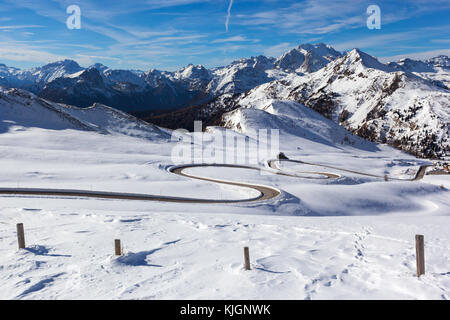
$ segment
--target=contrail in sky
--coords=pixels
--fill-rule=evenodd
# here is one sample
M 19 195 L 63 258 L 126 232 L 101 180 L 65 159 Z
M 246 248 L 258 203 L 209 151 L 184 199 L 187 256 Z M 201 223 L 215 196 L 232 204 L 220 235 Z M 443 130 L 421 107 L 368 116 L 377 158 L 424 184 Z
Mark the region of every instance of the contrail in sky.
M 231 9 L 233 4 L 233 0 L 230 0 L 230 2 L 228 8 L 228 13 L 227 15 L 225 25 L 227 33 L 228 31 L 229 22 L 231 15 Z

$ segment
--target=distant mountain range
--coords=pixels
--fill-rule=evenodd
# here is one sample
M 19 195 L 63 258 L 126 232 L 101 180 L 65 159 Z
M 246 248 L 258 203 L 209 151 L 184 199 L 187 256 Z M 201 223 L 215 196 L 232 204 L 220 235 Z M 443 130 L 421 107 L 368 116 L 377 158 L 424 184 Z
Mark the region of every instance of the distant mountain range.
M 113 70 L 99 63 L 84 69 L 74 61 L 64 60 L 29 70 L 21 70 L 0 64 L 0 86 L 8 88 L 18 88 L 32 92 L 38 97 L 51 101 L 85 108 L 94 105 L 107 105 L 139 116 L 149 122 L 168 128 L 192 128 L 193 120 L 203 120 L 206 125 L 221 125 L 236 129 L 243 126 L 236 115 L 250 115 L 243 109 L 256 109 L 270 113 L 277 106 L 293 103 L 308 107 L 339 124 L 353 133 L 371 141 L 387 143 L 422 157 L 444 157 L 449 154 L 450 146 L 450 59 L 446 56 L 440 56 L 424 61 L 406 59 L 385 64 L 357 49 L 344 53 L 340 53 L 327 44 L 302 44 L 277 58 L 261 56 L 241 59 L 223 67 L 208 69 L 200 65 L 189 65 L 175 72 L 152 70 L 146 72 L 137 70 Z
M 450 156 L 450 78 L 449 57 L 441 56 L 425 61 L 417 61 L 406 59 L 393 63 L 383 64 L 374 57 L 356 49 L 334 58 L 324 67 L 312 72 L 301 72 L 299 68 L 305 71 L 304 65 L 296 69 L 282 78 L 265 83 L 243 93 L 225 93 L 202 105 L 147 118 L 146 120 L 158 125 L 171 128 L 184 127 L 192 130 L 192 121 L 199 118 L 208 125 L 218 125 L 241 131 L 247 122 L 249 113 L 243 109 L 258 109 L 277 116 L 276 107 L 291 102 L 306 106 L 339 124 L 351 132 L 370 141 L 386 143 L 420 157 L 433 158 L 441 158 Z
M 312 45 L 306 44 L 287 52 L 277 59 L 261 56 L 242 59 L 232 62 L 229 66 L 207 69 L 200 65 L 189 65 L 175 72 L 152 70 L 146 72 L 137 70 L 113 70 L 101 64 L 95 64 L 87 68 L 80 67 L 75 61 L 67 60 L 57 62 L 29 70 L 21 70 L 0 64 L 0 85 L 9 88 L 20 88 L 31 92 L 40 97 L 56 102 L 64 103 L 81 107 L 87 107 L 95 103 L 102 103 L 124 111 L 144 111 L 178 109 L 206 102 L 221 94 L 228 93 L 241 93 L 253 88 L 258 85 L 281 78 L 291 73 L 307 73 L 316 71 L 342 54 L 323 44 Z

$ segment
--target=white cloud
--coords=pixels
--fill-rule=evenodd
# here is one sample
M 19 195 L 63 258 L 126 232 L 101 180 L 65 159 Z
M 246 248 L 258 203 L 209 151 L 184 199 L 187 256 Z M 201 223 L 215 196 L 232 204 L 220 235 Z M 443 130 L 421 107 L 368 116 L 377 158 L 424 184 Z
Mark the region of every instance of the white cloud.
M 37 25 L 9 25 L 7 26 L 0 26 L 0 30 L 11 30 L 20 29 L 37 28 L 42 28 L 45 26 Z

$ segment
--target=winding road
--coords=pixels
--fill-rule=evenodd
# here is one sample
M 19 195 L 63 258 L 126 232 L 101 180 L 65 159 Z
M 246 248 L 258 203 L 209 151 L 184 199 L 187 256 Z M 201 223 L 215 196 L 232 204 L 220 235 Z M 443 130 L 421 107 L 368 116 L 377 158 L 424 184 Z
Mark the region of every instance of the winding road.
M 248 166 L 221 164 L 216 165 L 200 164 L 191 164 L 187 165 L 174 167 L 169 168 L 169 172 L 185 177 L 200 180 L 222 184 L 248 188 L 258 191 L 259 195 L 255 197 L 246 199 L 232 200 L 202 199 L 166 196 L 143 194 L 108 192 L 99 191 L 77 190 L 51 189 L 23 188 L 0 188 L 0 195 L 27 196 L 47 196 L 85 198 L 110 199 L 121 200 L 156 201 L 183 203 L 235 203 L 261 201 L 272 199 L 280 195 L 281 191 L 273 187 L 255 184 L 236 182 L 197 176 L 185 173 L 184 169 L 199 167 L 224 167 L 257 170 L 266 170 L 262 168 Z
M 221 164 L 193 164 L 171 167 L 167 171 L 180 176 L 210 182 L 241 187 L 248 188 L 258 191 L 259 195 L 253 198 L 233 200 L 225 200 L 177 197 L 143 194 L 79 190 L 51 189 L 23 188 L 0 188 L 0 195 L 25 196 L 48 196 L 78 198 L 91 198 L 104 199 L 125 200 L 154 201 L 183 203 L 211 204 L 228 203 L 239 203 L 269 200 L 278 197 L 282 192 L 278 189 L 270 186 L 217 179 L 198 176 L 184 172 L 185 169 L 203 167 L 219 167 L 234 168 L 266 171 L 275 174 L 306 179 L 334 179 L 342 177 L 338 174 L 323 172 L 299 172 L 293 174 L 283 171 L 278 167 L 277 162 L 284 161 L 328 168 L 378 178 L 383 178 L 385 177 L 325 165 L 310 163 L 298 160 L 281 159 L 277 160 L 270 160 L 268 164 L 274 171 L 264 168 L 241 165 Z M 425 174 L 427 166 L 421 166 L 414 178 L 410 179 L 406 179 L 388 178 L 392 180 L 414 181 L 421 180 Z M 307 174 L 310 176 L 303 176 L 299 174 Z M 312 177 L 309 175 L 318 175 L 318 177 Z
M 421 165 L 414 178 L 408 179 L 403 179 L 385 176 L 382 176 L 366 173 L 356 171 L 327 165 L 312 163 L 299 160 L 283 159 L 278 159 L 276 160 L 270 160 L 268 163 L 270 167 L 277 170 L 282 170 L 275 164 L 278 162 L 290 162 L 308 165 L 314 166 L 318 166 L 332 169 L 355 174 L 372 177 L 384 179 L 402 181 L 417 181 L 423 179 L 427 168 L 432 165 Z M 328 174 L 330 178 L 336 178 L 341 176 L 334 174 Z M 324 174 L 326 173 L 321 173 Z

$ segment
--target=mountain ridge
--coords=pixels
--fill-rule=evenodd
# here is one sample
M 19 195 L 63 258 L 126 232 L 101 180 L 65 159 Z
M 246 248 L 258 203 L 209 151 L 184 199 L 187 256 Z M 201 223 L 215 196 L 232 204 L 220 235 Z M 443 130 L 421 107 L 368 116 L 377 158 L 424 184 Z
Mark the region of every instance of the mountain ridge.
M 436 158 L 448 156 L 450 148 L 449 144 L 450 64 L 448 56 L 440 56 L 423 61 L 405 58 L 397 62 L 383 64 L 376 58 L 356 48 L 343 54 L 335 50 L 330 45 L 321 44 L 302 44 L 286 52 L 278 58 L 259 56 L 236 60 L 227 66 L 209 69 L 201 65 L 190 64 L 173 73 L 152 69 L 146 72 L 137 70 L 113 70 L 99 63 L 84 69 L 74 62 L 67 60 L 47 65 L 33 73 L 23 73 L 19 70 L 0 65 L 0 85 L 4 85 L 6 74 L 15 74 L 19 80 L 31 75 L 40 82 L 32 84 L 28 83 L 25 87 L 31 91 L 41 88 L 37 96 L 60 103 L 84 107 L 100 104 L 116 107 L 121 104 L 136 106 L 150 101 L 156 106 L 176 110 L 168 113 L 146 116 L 145 112 L 139 116 L 148 122 L 171 129 L 184 128 L 192 130 L 193 120 L 202 120 L 207 125 L 218 125 L 227 126 L 226 114 L 241 108 L 271 108 L 272 101 L 290 101 L 309 108 L 342 126 L 350 132 L 373 142 L 387 143 L 421 157 Z M 55 75 L 47 71 L 53 68 Z
M 326 44 L 319 44 L 303 44 L 289 51 L 297 60 L 291 61 L 286 53 L 278 58 L 259 56 L 236 60 L 226 66 L 207 69 L 201 65 L 188 65 L 174 72 L 163 71 L 152 69 L 147 71 L 133 70 L 115 70 L 98 63 L 86 68 L 80 67 L 76 61 L 70 60 L 57 61 L 43 66 L 26 70 L 5 67 L 0 67 L 0 84 L 6 87 L 15 87 L 27 90 L 43 98 L 57 102 L 66 103 L 86 108 L 96 102 L 103 103 L 125 111 L 133 111 L 163 109 L 178 109 L 206 102 L 221 94 L 230 93 L 242 93 L 260 84 L 284 77 L 290 73 L 307 73 L 315 71 L 323 67 L 333 59 L 341 54 Z M 86 72 L 90 72 L 90 83 L 86 77 Z M 80 89 L 80 83 L 86 84 Z

